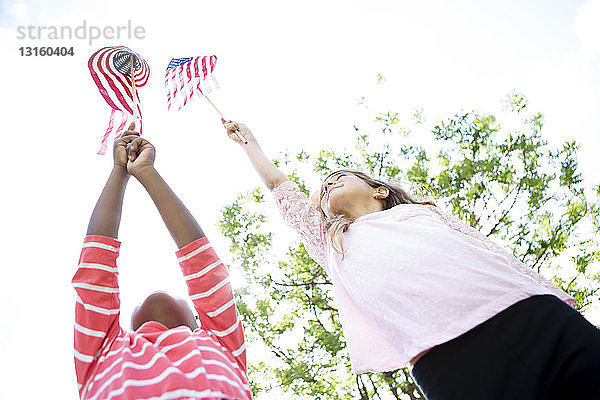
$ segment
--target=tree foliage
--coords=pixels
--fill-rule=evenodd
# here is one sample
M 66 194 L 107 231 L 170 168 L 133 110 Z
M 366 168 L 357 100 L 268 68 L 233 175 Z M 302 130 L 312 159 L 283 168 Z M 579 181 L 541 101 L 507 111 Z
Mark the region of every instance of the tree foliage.
M 600 286 L 600 276 L 597 272 L 600 255 L 598 239 L 600 231 L 600 186 L 585 186 L 577 161 L 578 144 L 572 141 L 552 149 L 542 136 L 543 114 L 529 111 L 527 100 L 516 92 L 506 98 L 502 125 L 495 115 L 473 111 L 458 113 L 431 126 L 427 125 L 421 109 L 414 112 L 411 124 L 402 124 L 398 112 L 378 113 L 369 129 L 354 127 L 354 148 L 346 151 L 324 149 L 313 155 L 301 150 L 293 155 L 283 155 L 276 163 L 308 194 L 306 183 L 299 175 L 311 173 L 321 177 L 338 168 L 357 168 L 378 178 L 403 182 L 414 191 L 433 197 L 437 204 L 512 250 L 516 257 L 532 268 L 550 278 L 576 299 L 580 310 L 585 310 L 596 297 Z M 262 346 L 272 354 L 268 360 L 250 360 L 250 377 L 255 396 L 277 387 L 286 392 L 286 398 L 329 399 L 418 399 L 422 396 L 407 370 L 352 375 L 348 356 L 330 281 L 323 269 L 309 257 L 302 243 L 296 240 L 288 244 L 285 254 L 274 250 L 272 228 L 267 222 L 267 210 L 273 206 L 260 189 L 242 194 L 223 211 L 219 229 L 230 239 L 234 265 L 240 265 L 246 275 L 247 285 L 236 293 L 248 340 L 255 346 Z

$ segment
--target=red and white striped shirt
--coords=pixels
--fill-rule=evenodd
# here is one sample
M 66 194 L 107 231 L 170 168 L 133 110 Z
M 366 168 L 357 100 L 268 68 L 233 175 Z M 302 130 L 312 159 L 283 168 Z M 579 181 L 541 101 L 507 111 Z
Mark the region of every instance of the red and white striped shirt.
M 185 246 L 176 253 L 188 287 L 188 291 L 200 319 L 200 327 L 193 332 L 186 326 L 169 329 L 155 321 L 146 322 L 134 332 L 123 329 L 119 324 L 120 304 L 116 261 L 121 243 L 112 237 L 92 235 L 85 238 L 79 262 L 79 267 L 73 279 L 73 285 L 77 293 L 75 312 L 75 366 L 80 397 L 89 400 L 132 399 L 251 399 L 251 393 L 248 383 L 244 335 L 239 315 L 235 305 L 227 270 L 206 238 L 199 239 Z

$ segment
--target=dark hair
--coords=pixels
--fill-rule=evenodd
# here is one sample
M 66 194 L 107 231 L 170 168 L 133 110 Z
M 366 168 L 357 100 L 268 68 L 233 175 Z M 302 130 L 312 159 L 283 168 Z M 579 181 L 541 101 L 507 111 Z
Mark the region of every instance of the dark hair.
M 397 184 L 375 179 L 360 171 L 349 169 L 340 169 L 329 174 L 322 182 L 326 182 L 330 177 L 345 173 L 354 175 L 361 179 L 371 187 L 375 189 L 383 186 L 387 188 L 389 192 L 388 196 L 384 199 L 380 201 L 382 205 L 382 209 L 385 210 L 392 208 L 400 204 L 415 204 L 436 206 L 435 202 L 425 199 L 421 200 L 417 200 Z M 348 228 L 353 221 L 343 215 L 339 215 L 332 217 L 328 217 L 321 208 L 321 214 L 326 226 L 333 249 L 343 257 L 344 253 L 342 239 L 342 235 Z M 320 192 L 320 198 L 322 198 L 324 193 L 324 183 Z M 335 246 L 339 243 L 339 249 Z

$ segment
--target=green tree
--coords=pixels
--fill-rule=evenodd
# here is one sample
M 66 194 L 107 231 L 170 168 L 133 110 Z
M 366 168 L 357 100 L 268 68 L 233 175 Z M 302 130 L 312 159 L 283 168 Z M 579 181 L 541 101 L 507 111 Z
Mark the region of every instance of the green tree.
M 594 272 L 600 258 L 598 238 L 600 231 L 600 184 L 593 187 L 585 186 L 577 162 L 578 144 L 567 141 L 554 150 L 542 138 L 543 114 L 529 111 L 526 98 L 514 92 L 507 97 L 502 115 L 504 128 L 495 115 L 473 111 L 458 113 L 432 126 L 427 126 L 421 109 L 415 112 L 409 126 L 402 125 L 397 112 L 378 113 L 368 131 L 355 125 L 355 148 L 347 151 L 324 149 L 313 156 L 300 149 L 295 155 L 283 155 L 277 162 L 308 195 L 305 181 L 298 176 L 313 173 L 322 177 L 332 170 L 342 167 L 357 168 L 379 178 L 404 182 L 413 189 L 433 197 L 437 204 L 512 250 L 525 264 L 551 278 L 575 298 L 582 312 L 589 306 L 600 288 L 600 274 Z M 328 399 L 420 399 L 422 395 L 406 369 L 382 373 L 352 374 L 330 281 L 323 269 L 309 257 L 302 243 L 296 240 L 288 244 L 285 255 L 273 250 L 273 234 L 267 221 L 267 206 L 263 189 L 257 189 L 241 195 L 221 212 L 220 229 L 230 240 L 234 264 L 242 266 L 248 284 L 236 294 L 249 341 L 263 345 L 272 355 L 271 360 L 250 363 L 250 376 L 255 396 L 276 386 L 287 392 L 290 398 Z

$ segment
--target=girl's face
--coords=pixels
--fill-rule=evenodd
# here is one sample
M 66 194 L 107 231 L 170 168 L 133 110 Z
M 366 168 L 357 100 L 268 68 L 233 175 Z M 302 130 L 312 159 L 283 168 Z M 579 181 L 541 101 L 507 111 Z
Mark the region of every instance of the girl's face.
M 321 188 L 320 201 L 320 207 L 327 216 L 331 217 L 335 215 L 345 215 L 351 217 L 356 217 L 363 214 L 363 211 L 367 209 L 380 208 L 381 205 L 374 195 L 377 191 L 359 177 L 349 172 L 345 172 L 341 171 L 330 176 L 324 181 Z

